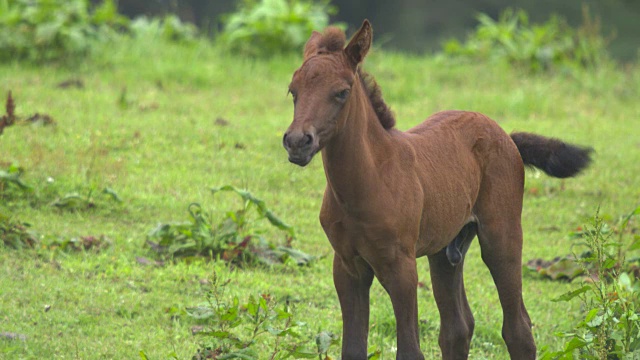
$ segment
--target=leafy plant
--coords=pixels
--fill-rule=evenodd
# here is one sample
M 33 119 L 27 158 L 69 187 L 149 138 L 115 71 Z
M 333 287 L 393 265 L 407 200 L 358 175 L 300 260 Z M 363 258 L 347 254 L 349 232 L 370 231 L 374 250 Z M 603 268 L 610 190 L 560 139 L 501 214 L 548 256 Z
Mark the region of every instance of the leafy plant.
M 8 190 L 12 189 L 16 189 L 22 191 L 22 192 L 31 190 L 31 188 L 20 178 L 24 172 L 23 168 L 19 167 L 15 165 L 10 165 L 6 170 L 0 169 L 0 198 L 5 197 Z
M 34 232 L 30 230 L 30 224 L 18 221 L 7 215 L 0 212 L 0 237 L 3 246 L 15 249 L 32 248 L 38 243 L 38 237 Z
M 546 22 L 542 24 L 530 24 L 527 13 L 523 10 L 508 9 L 501 13 L 497 21 L 485 14 L 479 14 L 477 17 L 479 24 L 475 32 L 469 35 L 464 44 L 454 39 L 444 43 L 443 50 L 445 55 L 454 58 L 464 58 L 478 60 L 504 60 L 514 65 L 524 67 L 534 71 L 541 71 L 561 67 L 576 67 L 580 68 L 596 66 L 607 58 L 606 46 L 607 42 L 601 35 L 599 21 L 591 19 L 587 8 L 583 7 L 583 26 L 578 29 L 573 29 L 561 17 L 553 16 Z
M 267 264 L 283 263 L 292 261 L 299 265 L 308 264 L 315 258 L 295 249 L 290 246 L 295 237 L 295 232 L 293 228 L 285 223 L 268 209 L 263 201 L 253 196 L 250 192 L 227 185 L 219 188 L 212 189 L 213 194 L 223 191 L 235 192 L 243 199 L 243 206 L 239 210 L 227 212 L 226 216 L 219 224 L 215 225 L 211 216 L 196 203 L 190 204 L 188 208 L 190 221 L 185 223 L 161 224 L 149 233 L 146 244 L 159 255 L 170 258 L 180 258 L 207 257 L 211 259 L 220 259 L 238 264 L 256 262 Z M 260 229 L 256 228 L 255 223 L 265 218 L 269 224 L 284 232 L 286 236 L 286 242 L 284 246 L 278 246 L 266 240 L 262 235 Z M 253 213 L 257 213 L 255 221 L 249 216 Z
M 598 262 L 590 261 L 593 256 L 593 251 L 587 240 L 574 245 L 579 247 L 582 246 L 588 248 L 579 255 L 574 254 L 561 257 L 560 256 L 548 261 L 543 259 L 534 259 L 527 262 L 526 266 L 529 270 L 538 274 L 539 276 L 553 280 L 566 280 L 570 281 L 577 278 L 587 279 L 597 273 L 599 265 Z M 629 235 L 627 232 L 629 223 L 634 216 L 640 213 L 640 208 L 622 217 L 618 225 L 614 227 L 604 222 L 600 231 L 602 236 L 618 236 L 617 240 L 613 242 L 606 253 L 608 259 L 608 263 L 615 263 L 613 270 L 629 273 L 636 277 L 640 275 L 640 257 L 627 258 L 627 255 L 635 250 L 640 249 L 640 242 L 634 242 L 628 246 L 624 247 L 624 236 Z M 588 239 L 592 236 L 594 230 L 590 228 L 586 229 L 580 227 L 570 234 L 570 238 L 583 240 Z M 610 276 L 611 271 L 607 271 L 605 275 Z M 634 239 L 639 240 L 636 234 Z
M 117 14 L 113 0 L 106 0 L 91 14 L 88 0 L 0 0 L 0 61 L 19 59 L 25 59 L 33 61 L 70 60 L 87 55 L 94 44 L 109 37 L 113 32 L 113 28 L 117 26 L 126 26 L 127 19 Z
M 211 287 L 206 295 L 206 303 L 195 307 L 188 308 L 183 312 L 199 324 L 192 328 L 192 332 L 202 339 L 200 348 L 193 359 L 231 359 L 236 358 L 249 360 L 260 358 L 256 349 L 256 345 L 267 347 L 270 360 L 281 359 L 331 359 L 328 354 L 330 348 L 339 342 L 334 334 L 324 331 L 312 338 L 301 333 L 306 327 L 305 323 L 294 319 L 294 312 L 288 303 L 280 303 L 269 294 L 261 294 L 257 296 L 251 296 L 243 303 L 239 298 L 230 296 L 225 292 L 231 281 L 221 281 L 214 272 L 211 282 Z
M 329 15 L 336 13 L 335 7 L 329 5 L 329 1 L 297 0 L 244 0 L 240 4 L 236 12 L 228 15 L 223 21 L 224 29 L 219 38 L 220 42 L 234 52 L 245 55 L 258 56 L 263 56 L 290 52 L 300 50 L 313 30 L 322 30 L 329 24 Z
M 74 211 L 91 209 L 96 207 L 96 198 L 94 195 L 95 190 L 92 186 L 88 191 L 86 195 L 82 195 L 78 193 L 70 193 L 57 199 L 50 204 L 50 205 L 62 210 L 69 210 Z M 122 201 L 118 194 L 113 189 L 106 187 L 98 194 L 105 198 L 109 199 L 114 202 L 122 202 Z
M 640 236 L 634 235 L 634 240 L 623 250 L 622 237 L 632 217 L 640 213 L 640 207 L 623 218 L 617 231 L 619 235 L 618 242 L 612 239 L 614 231 L 609 231 L 603 219 L 597 213 L 592 223 L 584 233 L 585 240 L 591 255 L 577 259 L 588 277 L 581 287 L 561 296 L 553 301 L 569 301 L 578 297 L 586 310 L 585 318 L 577 324 L 573 330 L 558 334 L 567 339 L 562 350 L 554 352 L 544 349 L 541 359 L 548 360 L 555 359 L 568 360 L 577 357 L 581 359 L 635 359 L 640 357 L 640 283 L 633 272 L 625 271 L 625 256 L 627 252 L 640 248 Z

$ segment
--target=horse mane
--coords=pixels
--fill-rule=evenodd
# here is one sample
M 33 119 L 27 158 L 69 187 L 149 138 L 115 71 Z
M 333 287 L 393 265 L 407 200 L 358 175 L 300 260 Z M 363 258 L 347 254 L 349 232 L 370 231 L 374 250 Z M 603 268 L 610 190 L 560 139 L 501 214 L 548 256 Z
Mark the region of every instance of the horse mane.
M 380 87 L 377 83 L 373 76 L 369 74 L 360 68 L 358 68 L 358 76 L 366 92 L 376 114 L 380 122 L 384 129 L 390 129 L 394 127 L 396 122 L 394 114 L 384 100 L 382 96 L 382 92 Z
M 336 27 L 333 26 L 329 27 L 323 32 L 322 37 L 318 42 L 317 46 L 318 50 L 318 54 L 325 54 L 332 53 L 340 51 L 344 48 L 346 41 L 346 36 L 344 32 L 340 29 Z
M 394 127 L 396 122 L 395 117 L 388 105 L 384 101 L 380 87 L 372 76 L 358 67 L 357 73 L 373 108 L 383 128 L 390 129 Z M 342 51 L 346 42 L 346 37 L 344 32 L 340 29 L 336 27 L 327 27 L 317 45 L 317 54 L 328 54 Z

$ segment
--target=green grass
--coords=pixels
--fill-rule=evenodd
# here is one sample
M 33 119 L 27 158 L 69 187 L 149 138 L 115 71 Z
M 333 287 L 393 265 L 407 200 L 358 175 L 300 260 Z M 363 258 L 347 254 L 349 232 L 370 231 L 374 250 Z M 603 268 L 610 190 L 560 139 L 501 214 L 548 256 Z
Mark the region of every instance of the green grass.
M 269 293 L 278 299 L 290 298 L 296 306 L 297 319 L 308 322 L 309 334 L 325 330 L 341 333 L 340 312 L 331 277 L 331 250 L 317 219 L 325 181 L 319 157 L 305 169 L 289 164 L 280 138 L 292 119 L 291 99 L 285 96 L 290 77 L 301 61 L 297 56 L 258 61 L 231 57 L 203 44 L 188 47 L 140 42 L 114 44 L 79 67 L 35 67 L 19 63 L 0 65 L 0 95 L 12 90 L 19 114 L 48 113 L 57 121 L 57 127 L 17 126 L 7 128 L 0 138 L 0 165 L 15 163 L 25 168 L 24 180 L 34 188 L 32 195 L 0 198 L 0 210 L 33 225 L 33 229 L 46 238 L 106 235 L 114 244 L 104 252 L 65 253 L 46 250 L 20 251 L 0 248 L 0 331 L 26 335 L 26 341 L 0 339 L 0 359 L 73 358 L 134 359 L 142 350 L 152 359 L 166 358 L 173 353 L 183 360 L 192 357 L 200 339 L 191 335 L 191 319 L 171 316 L 166 309 L 192 306 L 204 302 L 206 289 L 201 283 L 215 272 L 232 280 L 231 294 L 245 298 L 252 294 Z M 569 254 L 573 243 L 566 235 L 593 215 L 598 205 L 613 220 L 640 204 L 640 67 L 604 67 L 590 73 L 532 76 L 500 65 L 447 63 L 437 59 L 374 51 L 365 66 L 379 81 L 387 101 L 395 111 L 400 129 L 407 129 L 438 110 L 463 109 L 483 112 L 496 120 L 507 130 L 529 131 L 595 147 L 594 165 L 579 178 L 560 181 L 528 170 L 523 221 L 525 236 L 524 260 Z M 226 184 L 245 187 L 264 200 L 277 215 L 296 228 L 298 238 L 294 246 L 310 254 L 327 255 L 309 268 L 233 269 L 219 263 L 184 263 L 157 268 L 137 264 L 135 256 L 151 256 L 142 246 L 147 233 L 159 223 L 187 220 L 187 204 L 197 202 L 216 216 L 239 207 L 237 198 L 223 194 L 211 195 L 209 188 Z M 471 352 L 471 359 L 503 359 L 508 357 L 500 335 L 501 313 L 495 290 L 474 242 L 465 263 L 468 297 L 477 321 Z M 560 346 L 553 332 L 570 329 L 580 316 L 578 303 L 556 303 L 549 301 L 577 285 L 541 280 L 525 274 L 524 293 L 538 345 Z M 394 359 L 395 325 L 391 303 L 377 282 L 372 289 L 370 346 L 382 350 L 384 359 Z M 427 259 L 419 260 L 419 277 L 425 285 L 418 290 L 423 350 L 427 358 L 439 357 L 437 338 L 439 319 L 431 293 Z M 48 204 L 71 191 L 83 194 L 109 186 L 124 200 L 122 205 L 99 198 L 94 209 L 74 212 L 57 210 Z M 55 85 L 71 78 L 83 79 L 84 89 L 59 89 Z M 127 107 L 118 104 L 125 87 Z M 215 125 L 218 118 L 228 120 L 229 126 Z M 267 230 L 267 235 L 282 237 L 277 231 Z

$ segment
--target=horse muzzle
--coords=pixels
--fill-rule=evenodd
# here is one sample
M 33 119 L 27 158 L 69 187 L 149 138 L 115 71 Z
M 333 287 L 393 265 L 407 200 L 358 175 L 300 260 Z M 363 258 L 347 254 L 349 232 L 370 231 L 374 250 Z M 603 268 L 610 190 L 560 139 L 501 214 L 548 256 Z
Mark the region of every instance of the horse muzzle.
M 315 135 L 311 133 L 296 132 L 284 133 L 283 142 L 283 147 L 287 150 L 289 157 L 288 156 L 290 162 L 303 167 L 309 163 L 317 152 L 319 147 L 317 143 Z

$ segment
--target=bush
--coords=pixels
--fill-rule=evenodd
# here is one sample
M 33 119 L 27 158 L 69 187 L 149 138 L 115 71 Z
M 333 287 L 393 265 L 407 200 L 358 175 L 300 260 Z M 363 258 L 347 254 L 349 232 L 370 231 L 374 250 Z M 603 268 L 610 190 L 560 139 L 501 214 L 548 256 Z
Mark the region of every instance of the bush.
M 174 42 L 192 42 L 196 39 L 198 32 L 195 26 L 189 23 L 184 23 L 176 15 L 167 15 L 164 19 L 154 18 L 148 18 L 144 16 L 137 18 L 131 22 L 130 33 L 136 37 L 155 37 Z
M 534 71 L 548 70 L 559 67 L 580 68 L 597 66 L 607 58 L 606 46 L 608 42 L 600 35 L 600 23 L 590 17 L 588 10 L 583 8 L 583 26 L 578 29 L 573 29 L 560 17 L 554 16 L 543 24 L 530 24 L 527 13 L 522 10 L 515 11 L 511 9 L 505 10 L 496 22 L 485 14 L 478 15 L 479 24 L 475 32 L 469 35 L 465 43 L 461 43 L 457 40 L 450 40 L 444 44 L 443 51 L 445 55 L 455 58 L 464 58 L 476 60 L 503 60 L 517 66 L 521 66 Z
M 126 24 L 126 19 L 117 14 L 113 0 L 106 0 L 91 14 L 89 10 L 88 0 L 0 0 L 0 61 L 25 59 L 38 62 L 56 60 L 69 60 L 87 55 L 95 43 L 108 37 L 114 27 Z
M 68 62 L 86 57 L 97 46 L 109 40 L 130 34 L 137 37 L 148 36 L 155 36 L 165 40 L 182 42 L 194 40 L 198 31 L 193 25 L 181 22 L 175 15 L 169 15 L 162 19 L 148 19 L 144 17 L 131 21 L 118 13 L 114 0 L 105 0 L 98 6 L 92 9 L 89 0 L 0 0 L 0 61 L 25 60 L 36 62 L 57 61 Z
M 219 36 L 219 41 L 230 50 L 243 55 L 262 56 L 284 53 L 301 50 L 311 32 L 315 30 L 323 30 L 329 23 L 329 15 L 335 14 L 335 7 L 329 5 L 329 1 L 325 0 L 318 2 L 310 0 L 243 0 L 236 12 L 229 15 L 223 20 L 224 26 L 223 33 Z

